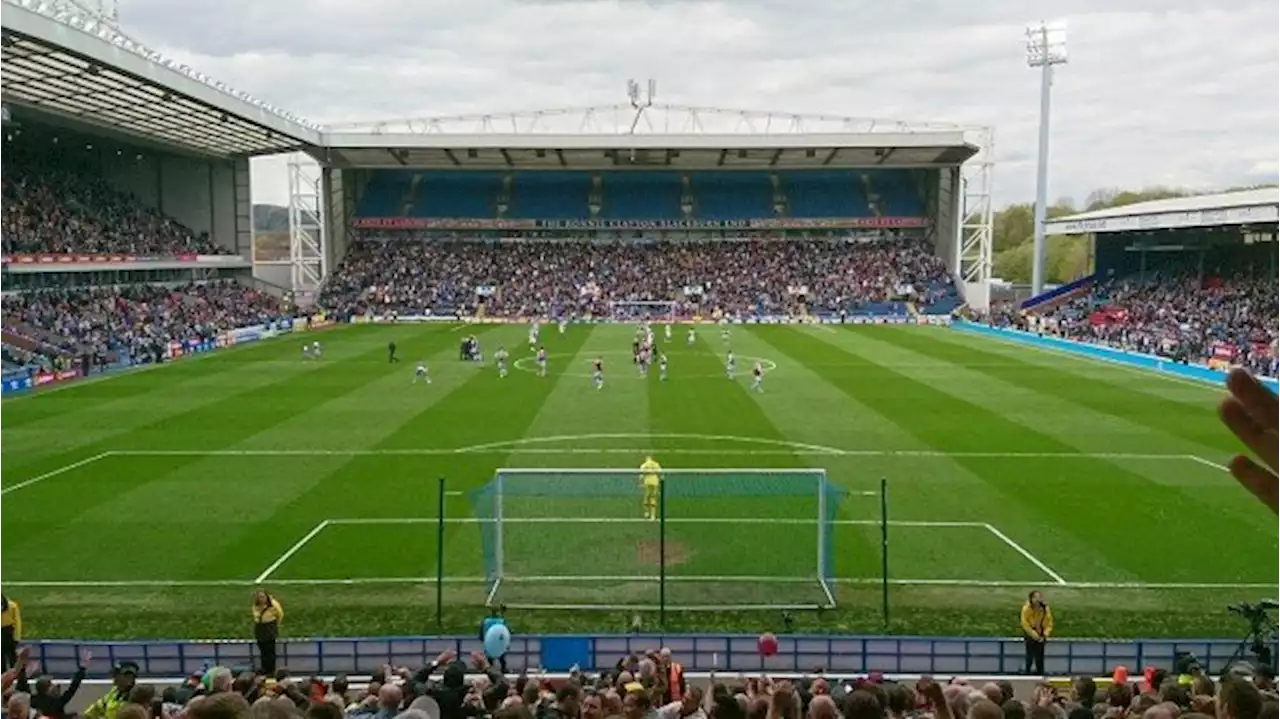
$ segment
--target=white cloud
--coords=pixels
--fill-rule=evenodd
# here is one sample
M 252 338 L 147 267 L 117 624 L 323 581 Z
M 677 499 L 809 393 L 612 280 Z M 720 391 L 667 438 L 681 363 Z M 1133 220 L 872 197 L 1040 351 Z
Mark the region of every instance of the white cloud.
M 122 0 L 122 23 L 126 31 L 205 72 L 281 107 L 320 122 L 526 110 L 621 102 L 626 78 L 659 78 L 660 101 L 705 106 L 988 124 L 997 128 L 997 196 L 1002 203 L 1032 198 L 1038 102 L 1038 76 L 1023 61 L 1023 28 L 1029 19 L 1067 20 L 1071 63 L 1059 69 L 1054 89 L 1050 196 L 1082 199 L 1095 188 L 1162 184 L 1202 188 L 1275 180 L 1280 128 L 1280 8 L 1274 0 L 1240 0 L 1216 4 L 1188 0 L 1036 0 L 1020 6 L 1006 0 L 859 2 L 845 0 L 274 0 Z M 281 203 L 286 193 L 282 160 L 255 162 L 255 199 Z

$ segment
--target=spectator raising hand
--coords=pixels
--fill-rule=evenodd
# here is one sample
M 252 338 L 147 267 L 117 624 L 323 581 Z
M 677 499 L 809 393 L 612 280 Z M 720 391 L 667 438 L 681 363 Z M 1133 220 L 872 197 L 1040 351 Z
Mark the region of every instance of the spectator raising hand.
M 1219 412 L 1223 422 L 1266 466 L 1261 465 L 1249 456 L 1242 454 L 1235 456 L 1229 464 L 1229 471 L 1240 483 L 1261 500 L 1274 512 L 1278 511 L 1277 485 L 1280 468 L 1278 424 L 1280 411 L 1280 400 L 1244 369 L 1234 369 L 1228 377 L 1227 386 L 1230 394 L 1220 403 Z

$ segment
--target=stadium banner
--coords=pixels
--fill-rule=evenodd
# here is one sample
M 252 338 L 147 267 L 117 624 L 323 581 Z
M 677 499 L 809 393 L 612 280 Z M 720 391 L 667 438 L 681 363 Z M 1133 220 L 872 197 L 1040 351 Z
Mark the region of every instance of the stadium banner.
M 155 269 L 184 269 L 193 266 L 213 266 L 225 268 L 250 268 L 253 264 L 240 256 L 203 256 L 191 253 L 163 256 L 143 256 L 131 254 L 81 253 L 22 253 L 0 256 L 0 264 L 11 271 L 30 274 L 77 271 L 89 271 L 99 269 L 124 270 Z
M 53 372 L 38 372 L 33 375 L 32 380 L 32 384 L 37 387 L 76 378 L 80 376 L 79 370 L 60 370 Z
M 717 230 L 850 229 L 904 229 L 927 228 L 930 223 L 928 218 L 918 217 L 787 218 L 765 218 L 745 220 L 658 220 L 644 221 L 622 220 L 514 220 L 455 218 L 371 217 L 355 219 L 354 226 L 361 229 L 462 230 L 499 230 L 522 231 L 555 230 Z
M 490 297 L 496 294 L 497 288 L 495 285 L 487 284 L 485 285 L 478 285 L 475 289 L 475 295 L 479 297 Z
M 388 323 L 392 322 L 417 323 L 450 322 L 455 324 L 464 320 L 452 315 L 377 315 L 372 318 L 373 323 Z M 498 318 L 485 318 L 482 322 L 487 324 L 508 323 L 517 324 L 518 320 L 502 320 Z
M 903 315 L 856 315 L 844 317 L 843 324 L 860 325 L 884 325 L 888 324 L 897 325 L 906 324 L 912 321 L 910 317 Z
M 46 253 L 44 254 L 23 254 L 7 255 L 0 259 L 5 264 L 29 265 L 36 264 L 40 265 L 59 264 L 63 265 L 76 264 L 109 264 L 130 263 L 152 259 L 153 258 L 140 258 L 134 255 L 112 254 L 100 254 Z
M 957 320 L 951 325 L 956 329 L 1005 339 L 1088 357 L 1097 360 L 1125 365 L 1189 379 L 1219 387 L 1225 382 L 1226 372 L 1203 365 L 1182 363 L 1165 357 L 1122 350 L 1104 345 L 1094 344 L 1006 328 L 992 327 L 985 324 L 964 320 Z M 1280 385 L 1275 377 L 1259 377 L 1260 382 L 1273 393 L 1280 393 Z
M 262 339 L 265 328 L 261 325 L 256 325 L 234 330 L 231 333 L 236 344 L 255 341 Z
M 953 319 L 949 313 L 945 315 L 921 315 L 917 316 L 917 324 L 927 326 L 951 326 Z

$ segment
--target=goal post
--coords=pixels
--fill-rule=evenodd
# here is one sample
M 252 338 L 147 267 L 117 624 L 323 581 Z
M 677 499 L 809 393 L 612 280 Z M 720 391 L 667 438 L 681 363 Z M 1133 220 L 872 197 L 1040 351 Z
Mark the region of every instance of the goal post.
M 814 609 L 835 607 L 833 533 L 844 492 L 830 483 L 823 469 L 663 469 L 657 519 L 646 519 L 639 469 L 498 469 L 491 481 L 469 494 L 481 536 L 487 604 L 530 609 L 708 609 Z
M 677 303 L 673 301 L 613 301 L 611 305 L 611 318 L 618 322 L 659 322 L 674 323 L 676 319 L 676 311 Z

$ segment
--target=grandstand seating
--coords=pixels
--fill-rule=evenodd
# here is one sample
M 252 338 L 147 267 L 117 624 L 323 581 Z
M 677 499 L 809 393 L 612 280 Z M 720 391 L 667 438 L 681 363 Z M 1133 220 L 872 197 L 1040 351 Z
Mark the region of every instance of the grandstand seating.
M 357 212 L 358 217 L 490 218 L 560 220 L 678 220 L 736 221 L 787 216 L 797 218 L 926 217 L 925 194 L 919 173 L 896 170 L 779 172 L 735 171 L 678 173 L 659 171 L 567 172 L 420 172 L 404 170 L 376 171 L 362 189 Z M 684 205 L 686 186 L 690 208 L 686 216 Z
M 401 201 L 410 208 L 406 215 L 433 218 L 491 218 L 496 216 L 496 200 L 501 187 L 501 174 L 476 172 L 472 173 L 414 173 L 408 187 L 403 188 L 408 193 Z
M 569 172 L 547 173 L 517 173 L 512 176 L 510 202 L 507 216 L 518 218 L 533 218 L 551 220 L 574 220 L 588 217 L 588 200 L 591 190 L 591 177 L 589 173 Z
M 681 175 L 674 173 L 650 172 L 618 173 L 601 183 L 603 200 L 600 218 L 614 220 L 679 220 L 683 215 L 681 205 L 683 189 Z
M 2 179 L 3 206 L 0 210 L 0 228 L 4 253 L 35 253 L 112 252 L 158 256 L 190 253 L 207 254 L 231 254 L 230 250 L 215 246 L 205 234 L 197 233 L 126 192 L 113 187 L 104 178 L 84 171 L 60 166 L 56 157 L 34 157 L 24 150 L 7 159 Z
M 265 323 L 281 316 L 279 300 L 234 282 L 221 281 L 188 285 L 181 288 L 150 285 L 88 289 L 35 291 L 5 296 L 3 304 L 4 345 L 13 358 L 23 357 L 20 351 L 38 356 L 69 358 L 92 355 L 104 363 L 125 360 L 150 359 L 171 341 L 215 339 L 218 333 L 245 326 Z
M 767 173 L 745 172 L 726 173 L 694 173 L 691 177 L 691 183 L 696 217 L 707 220 L 724 221 L 774 217 L 775 213 L 773 207 L 773 189 Z
M 703 242 L 695 245 L 563 243 L 495 243 L 462 238 L 438 238 L 400 234 L 357 241 L 324 286 L 320 304 L 343 315 L 393 311 L 404 314 L 471 312 L 477 307 L 476 287 L 490 284 L 500 291 L 484 303 L 487 316 L 508 316 L 532 313 L 608 316 L 610 303 L 619 300 L 676 301 L 682 314 L 706 313 L 714 308 L 740 315 L 785 315 L 805 312 L 826 315 L 906 315 L 908 300 L 925 300 L 933 307 L 954 307 L 958 301 L 943 262 L 920 239 L 908 238 L 866 242 L 822 241 Z M 685 295 L 687 286 L 704 287 L 701 303 Z
M 1082 285 L 1052 302 L 1039 303 L 1019 314 L 1009 309 L 997 310 L 991 321 L 1042 331 L 1080 341 L 1092 342 L 1193 363 L 1240 364 L 1261 375 L 1276 376 L 1277 324 L 1277 284 L 1275 274 L 1256 268 L 1249 273 L 1217 274 L 1199 269 L 1200 258 L 1172 255 L 1161 260 L 1159 269 L 1138 274 L 1111 276 Z M 1240 269 L 1239 255 L 1248 255 L 1254 250 L 1241 248 L 1239 253 L 1221 252 L 1224 268 Z

